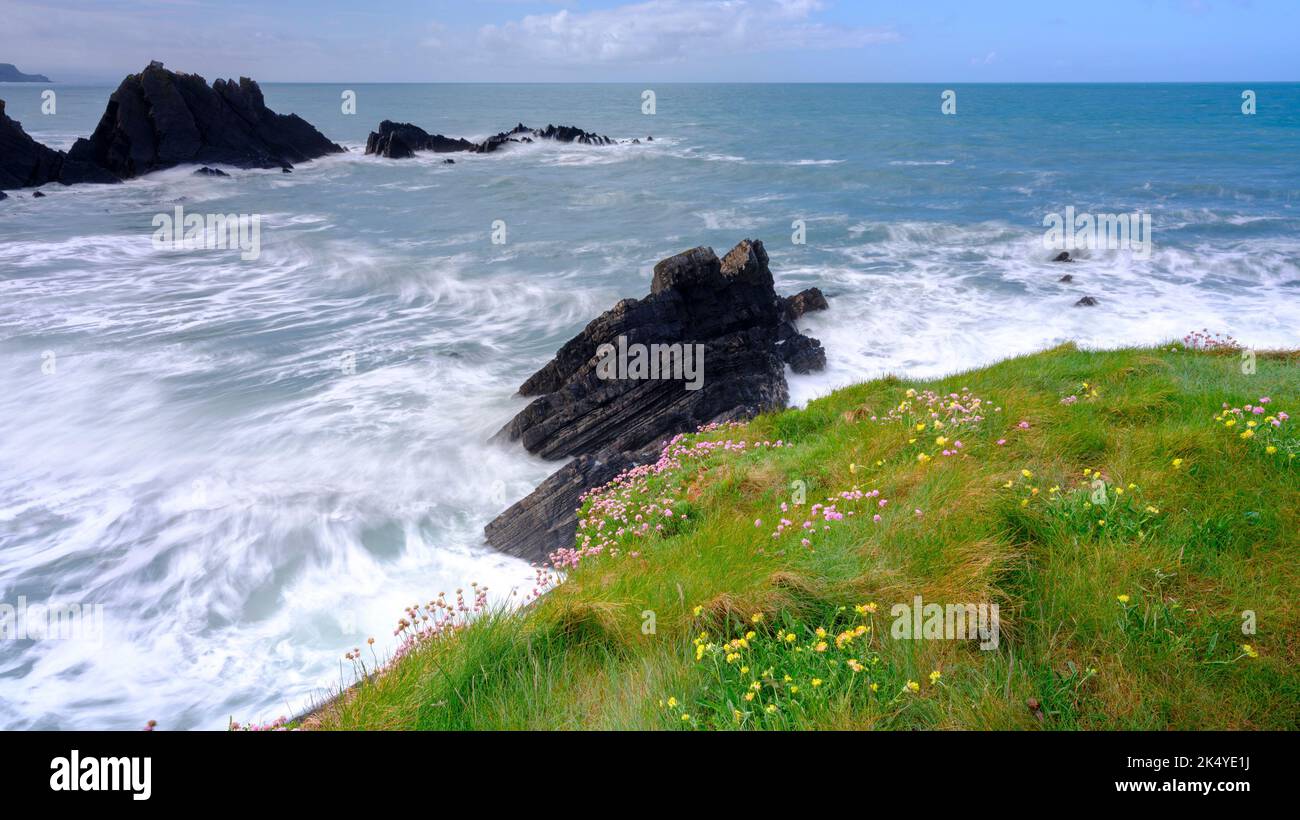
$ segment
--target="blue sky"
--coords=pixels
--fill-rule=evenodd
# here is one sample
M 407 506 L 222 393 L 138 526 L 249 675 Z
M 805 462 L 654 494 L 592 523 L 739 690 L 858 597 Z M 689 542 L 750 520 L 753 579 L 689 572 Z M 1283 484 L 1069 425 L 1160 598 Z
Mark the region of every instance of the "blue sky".
M 927 82 L 1300 81 L 1300 0 L 644 0 L 635 3 L 618 0 L 438 0 L 209 2 L 205 0 L 0 0 L 0 60 L 66 82 L 115 81 L 155 59 L 208 77 L 246 75 L 265 81 L 371 82 L 558 81 Z

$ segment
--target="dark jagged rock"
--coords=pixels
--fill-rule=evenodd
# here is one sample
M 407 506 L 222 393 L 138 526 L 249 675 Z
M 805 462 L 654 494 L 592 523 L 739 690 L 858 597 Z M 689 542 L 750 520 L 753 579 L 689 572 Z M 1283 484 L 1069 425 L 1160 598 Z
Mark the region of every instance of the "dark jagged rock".
M 779 354 L 784 362 L 790 365 L 793 372 L 797 374 L 807 374 L 825 369 L 826 363 L 826 354 L 820 342 L 816 339 L 797 333 L 778 345 Z
M 1064 283 L 1069 283 L 1073 282 L 1073 276 L 1070 274 L 1066 274 L 1059 278 L 1057 282 Z
M 1095 306 L 1099 304 L 1099 300 L 1091 296 L 1084 296 L 1075 303 L 1075 306 Z
M 379 126 L 379 131 L 369 133 L 365 154 L 376 154 L 391 158 L 404 158 L 412 156 L 415 151 L 432 151 L 438 153 L 475 150 L 475 144 L 467 140 L 449 138 L 439 134 L 431 135 L 415 125 L 384 120 Z
M 1072 262 L 1074 261 L 1071 257 L 1068 251 L 1062 251 L 1050 261 L 1057 262 Z
M 0 82 L 41 82 L 48 83 L 52 81 L 46 76 L 42 74 L 26 74 L 18 70 L 15 65 L 7 63 L 0 63 Z
M 8 195 L 2 190 L 0 190 L 0 201 L 2 201 L 8 198 Z
M 42 198 L 46 197 L 46 194 L 38 190 L 33 193 L 33 198 Z
M 513 129 L 496 134 L 479 143 L 460 138 L 447 137 L 440 134 L 430 134 L 417 126 L 407 123 L 396 123 L 386 120 L 380 123 L 378 131 L 369 133 L 365 153 L 392 158 L 407 158 L 420 151 L 432 151 L 438 153 L 462 152 L 491 153 L 510 143 L 530 143 L 537 139 L 597 145 L 613 145 L 613 139 L 571 126 L 548 125 L 545 129 L 532 129 L 520 123 Z
M 819 288 L 811 287 L 792 296 L 783 298 L 786 315 L 791 320 L 796 320 L 809 312 L 825 310 L 829 307 L 827 300 Z
M 89 164 L 72 160 L 64 152 L 51 149 L 35 141 L 22 128 L 21 124 L 5 115 L 5 102 L 0 99 L 0 189 L 15 189 L 42 185 L 52 182 L 71 184 L 83 182 L 114 183 L 118 181 L 110 172 Z
M 491 545 L 536 561 L 573 542 L 575 513 L 581 493 L 606 482 L 627 467 L 653 460 L 666 439 L 711 423 L 738 420 L 785 406 L 788 399 L 785 364 L 802 373 L 823 368 L 826 360 L 820 343 L 799 333 L 791 317 L 790 301 L 777 296 L 763 243 L 745 239 L 720 260 L 711 248 L 699 247 L 661 261 L 655 267 L 649 296 L 623 300 L 594 320 L 520 387 L 519 394 L 536 398 L 498 433 L 498 438 L 521 442 L 528 451 L 548 459 L 579 456 L 491 523 L 484 531 Z M 620 370 L 611 378 L 606 366 L 625 350 L 633 358 L 632 345 L 689 345 L 701 358 L 700 378 L 640 378 Z M 805 306 L 816 302 L 810 294 L 797 302 Z
M 203 166 L 193 172 L 194 175 L 199 176 L 222 177 L 229 177 L 230 175 L 221 170 Z
M 534 492 L 514 504 L 485 527 L 486 538 L 497 550 L 531 561 L 541 560 L 558 548 L 572 545 L 577 528 L 577 511 L 581 504 L 581 497 L 588 489 L 608 483 L 626 469 L 655 460 L 661 452 L 656 445 L 634 452 L 622 452 L 612 449 L 574 459 L 547 478 Z
M 210 87 L 201 75 L 172 72 L 155 60 L 142 72 L 126 77 L 113 94 L 92 136 L 77 141 L 67 155 L 70 159 L 105 168 L 121 180 L 186 163 L 213 163 L 245 168 L 290 168 L 294 163 L 344 151 L 296 114 L 277 114 L 266 107 L 260 86 L 244 76 L 237 81 L 218 79 Z

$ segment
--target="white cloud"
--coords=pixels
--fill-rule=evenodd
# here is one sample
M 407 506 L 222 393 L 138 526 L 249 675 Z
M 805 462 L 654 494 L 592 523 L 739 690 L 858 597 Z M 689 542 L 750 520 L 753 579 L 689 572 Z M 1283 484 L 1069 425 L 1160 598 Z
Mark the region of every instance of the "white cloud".
M 560 11 L 550 14 L 531 15 L 499 25 L 485 25 L 478 32 L 478 45 L 493 60 L 537 61 L 552 65 L 595 65 L 617 63 L 659 63 L 716 55 L 784 50 L 849 49 L 900 40 L 899 34 L 889 28 L 836 26 L 811 19 L 824 8 L 820 0 L 648 0 L 638 3 L 587 12 Z

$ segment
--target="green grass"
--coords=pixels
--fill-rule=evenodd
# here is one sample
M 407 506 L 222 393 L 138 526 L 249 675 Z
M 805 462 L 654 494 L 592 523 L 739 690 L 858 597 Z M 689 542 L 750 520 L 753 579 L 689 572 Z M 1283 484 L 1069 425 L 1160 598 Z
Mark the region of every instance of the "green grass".
M 525 609 L 493 612 L 421 644 L 307 722 L 321 729 L 933 728 L 938 729 L 1296 729 L 1300 724 L 1299 483 L 1295 419 L 1243 440 L 1247 413 L 1231 428 L 1216 420 L 1224 402 L 1235 408 L 1270 395 L 1267 413 L 1300 411 L 1300 353 L 1261 354 L 1255 374 L 1243 375 L 1235 352 L 1197 352 L 1172 346 L 1089 353 L 1065 346 L 930 383 L 885 379 L 843 389 L 806 407 L 760 417 L 746 425 L 699 434 L 685 441 L 746 441 L 746 449 L 695 451 L 679 465 L 634 485 L 621 502 L 666 526 L 641 537 L 625 534 L 579 563 L 558 586 Z M 917 597 L 934 604 L 998 604 L 1001 624 L 996 649 L 981 649 L 977 640 L 895 638 L 891 607 Z M 983 399 L 983 421 L 935 428 L 908 391 L 961 392 Z M 796 532 L 812 504 L 854 489 L 881 495 L 836 502 L 844 518 L 826 523 L 820 515 L 807 548 Z M 793 527 L 773 538 L 784 501 Z M 1246 612 L 1254 613 L 1257 632 L 1243 635 Z M 589 533 L 603 512 L 588 509 Z

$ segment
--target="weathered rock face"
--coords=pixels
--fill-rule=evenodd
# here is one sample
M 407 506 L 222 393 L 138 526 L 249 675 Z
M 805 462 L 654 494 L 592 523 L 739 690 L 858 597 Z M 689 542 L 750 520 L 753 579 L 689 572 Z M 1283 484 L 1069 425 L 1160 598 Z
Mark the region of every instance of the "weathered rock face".
M 379 131 L 369 133 L 365 154 L 375 154 L 391 158 L 404 158 L 412 156 L 415 151 L 431 151 L 439 153 L 474 150 L 475 144 L 463 139 L 454 139 L 439 135 L 431 135 L 418 127 L 408 123 L 399 123 L 385 120 L 379 124 Z
M 795 321 L 806 313 L 828 309 L 828 301 L 820 289 L 816 287 L 811 287 L 791 296 L 782 298 L 788 318 Z
M 485 527 L 485 535 L 489 543 L 502 552 L 531 561 L 541 561 L 558 548 L 573 545 L 577 528 L 577 511 L 581 504 L 581 497 L 588 489 L 606 484 L 626 469 L 655 460 L 659 453 L 658 445 L 653 445 L 638 452 L 623 452 L 612 449 L 574 459 L 547 478 L 536 490 L 510 507 Z
M 791 302 L 776 296 L 763 243 L 745 239 L 720 260 L 710 248 L 699 247 L 664 260 L 655 266 L 650 295 L 640 299 L 625 299 L 594 320 L 520 387 L 520 395 L 537 397 L 497 434 L 500 438 L 520 441 L 528 451 L 550 459 L 579 456 L 485 528 L 489 543 L 512 554 L 539 561 L 557 548 L 572 545 L 579 499 L 583 491 L 607 482 L 622 469 L 657 458 L 662 441 L 709 423 L 741 419 L 785 406 L 788 396 L 784 363 L 804 373 L 824 367 L 825 357 L 819 342 L 799 333 L 793 324 Z M 637 375 L 633 363 L 639 353 L 659 354 L 661 367 L 666 346 L 674 346 L 683 358 L 689 348 L 696 364 L 671 373 L 681 378 L 648 378 Z M 797 302 L 802 308 L 817 302 L 807 291 Z
M 68 184 L 83 182 L 97 182 L 110 183 L 119 181 L 105 169 L 70 159 L 64 152 L 51 149 L 35 141 L 22 129 L 21 124 L 6 115 L 4 101 L 0 99 L 0 189 L 15 189 L 57 182 Z
M 156 61 L 140 73 L 126 77 L 112 96 L 92 136 L 76 141 L 68 158 L 103 168 L 122 180 L 184 163 L 223 164 L 247 168 L 287 168 L 296 163 L 344 151 L 299 116 L 277 114 L 266 107 L 259 85 L 246 77 L 236 81 L 219 79 L 210 86 L 200 75 L 171 72 Z
M 491 153 L 510 143 L 529 143 L 541 139 L 597 145 L 608 145 L 614 142 L 611 138 L 593 133 L 571 126 L 548 125 L 545 129 L 532 129 L 520 123 L 513 129 L 499 133 L 479 143 L 474 143 L 464 139 L 447 137 L 440 134 L 430 134 L 417 126 L 407 123 L 396 123 L 386 120 L 380 123 L 378 130 L 369 134 L 365 153 L 392 158 L 408 158 L 418 151 L 432 151 L 438 153 L 462 152 L 479 153 Z

